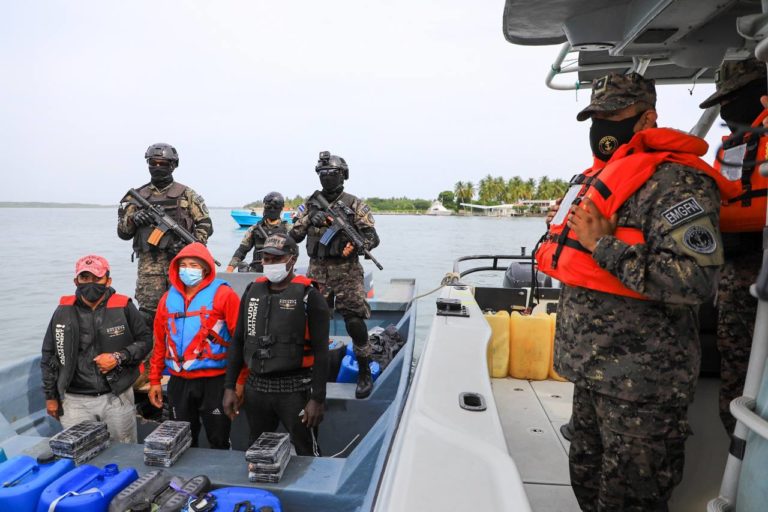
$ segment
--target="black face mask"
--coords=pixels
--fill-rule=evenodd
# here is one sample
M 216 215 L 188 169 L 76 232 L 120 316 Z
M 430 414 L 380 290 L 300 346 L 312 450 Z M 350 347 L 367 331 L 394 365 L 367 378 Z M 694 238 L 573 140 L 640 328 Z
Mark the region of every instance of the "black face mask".
M 92 303 L 97 301 L 106 293 L 107 285 L 93 282 L 77 284 L 76 295 Z
M 160 190 L 170 185 L 173 181 L 172 173 L 174 171 L 169 167 L 153 166 L 155 167 L 150 166 L 149 170 L 151 177 L 151 183 Z
M 268 208 L 264 208 L 263 213 L 264 218 L 272 221 L 277 220 L 280 218 L 281 210 L 279 209 Z
M 760 102 L 760 97 L 766 94 L 766 83 L 764 79 L 760 79 L 752 82 L 743 88 L 731 97 L 730 101 L 721 106 L 720 115 L 733 133 L 740 128 L 744 129 L 750 126 L 758 116 L 762 112 L 763 108 Z
M 590 146 L 595 157 L 603 161 L 608 161 L 618 147 L 629 142 L 634 135 L 634 126 L 643 114 L 643 112 L 635 116 L 619 121 L 615 121 L 593 118 L 590 130 Z
M 337 196 L 343 189 L 343 177 L 340 173 L 330 174 L 331 175 L 320 176 L 320 182 L 325 196 L 326 195 L 330 194 L 332 195 L 336 194 Z

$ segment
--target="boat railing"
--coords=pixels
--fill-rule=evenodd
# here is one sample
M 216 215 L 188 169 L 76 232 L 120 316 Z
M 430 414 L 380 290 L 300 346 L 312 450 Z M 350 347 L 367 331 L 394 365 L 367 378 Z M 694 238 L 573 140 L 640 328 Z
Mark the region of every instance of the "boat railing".
M 532 255 L 525 255 L 525 248 L 524 247 L 519 255 L 474 255 L 461 257 L 454 260 L 453 267 L 453 272 L 459 274 L 460 277 L 476 272 L 489 271 L 506 271 L 508 266 L 502 266 L 498 263 L 503 260 L 512 261 L 520 261 L 532 263 Z M 460 263 L 473 260 L 492 260 L 492 266 L 483 266 L 470 268 L 463 271 L 460 270 Z

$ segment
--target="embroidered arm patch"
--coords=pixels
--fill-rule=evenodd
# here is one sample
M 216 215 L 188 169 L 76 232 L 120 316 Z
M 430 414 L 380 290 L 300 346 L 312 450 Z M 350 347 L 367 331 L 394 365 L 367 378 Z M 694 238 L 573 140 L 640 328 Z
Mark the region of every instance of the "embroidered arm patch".
M 692 257 L 702 266 L 719 266 L 723 264 L 723 249 L 720 240 L 720 235 L 708 217 L 704 217 L 676 229 L 671 234 L 672 238 L 675 240 L 682 253 Z
M 704 214 L 704 210 L 695 198 L 691 197 L 677 204 L 662 212 L 663 217 L 670 227 L 675 227 L 679 225 L 690 221 Z

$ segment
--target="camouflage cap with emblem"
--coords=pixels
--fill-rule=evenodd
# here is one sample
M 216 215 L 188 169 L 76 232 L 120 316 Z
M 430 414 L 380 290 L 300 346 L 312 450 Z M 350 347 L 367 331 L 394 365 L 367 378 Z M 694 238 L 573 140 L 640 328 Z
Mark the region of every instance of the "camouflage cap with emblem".
M 753 57 L 747 59 L 738 61 L 726 61 L 719 67 L 715 74 L 716 92 L 711 95 L 700 104 L 700 108 L 708 108 L 723 101 L 743 87 L 759 79 L 766 80 L 766 64 Z
M 637 73 L 633 72 L 628 74 L 611 73 L 603 77 L 593 80 L 590 104 L 577 114 L 577 121 L 583 121 L 589 118 L 596 112 L 610 112 L 617 111 L 642 101 L 652 106 L 656 105 L 655 80 L 647 79 Z
M 291 237 L 284 233 L 276 233 L 271 235 L 265 240 L 263 248 L 257 252 L 281 256 L 288 254 L 295 255 L 299 255 L 299 249 L 297 244 Z

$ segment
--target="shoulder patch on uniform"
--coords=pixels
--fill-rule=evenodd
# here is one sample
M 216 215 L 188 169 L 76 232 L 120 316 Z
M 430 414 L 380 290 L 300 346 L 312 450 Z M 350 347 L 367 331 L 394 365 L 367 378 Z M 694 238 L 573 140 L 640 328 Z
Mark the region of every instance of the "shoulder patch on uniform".
M 713 233 L 708 228 L 698 225 L 692 225 L 683 233 L 683 244 L 689 249 L 697 253 L 704 254 L 710 254 L 714 253 L 718 246 L 717 241 Z
M 695 198 L 691 197 L 662 212 L 662 215 L 668 224 L 673 227 L 689 221 L 704 214 L 704 210 Z
M 205 215 L 209 215 L 209 211 L 202 196 L 198 194 L 195 194 L 195 199 L 199 206 L 201 210 Z

